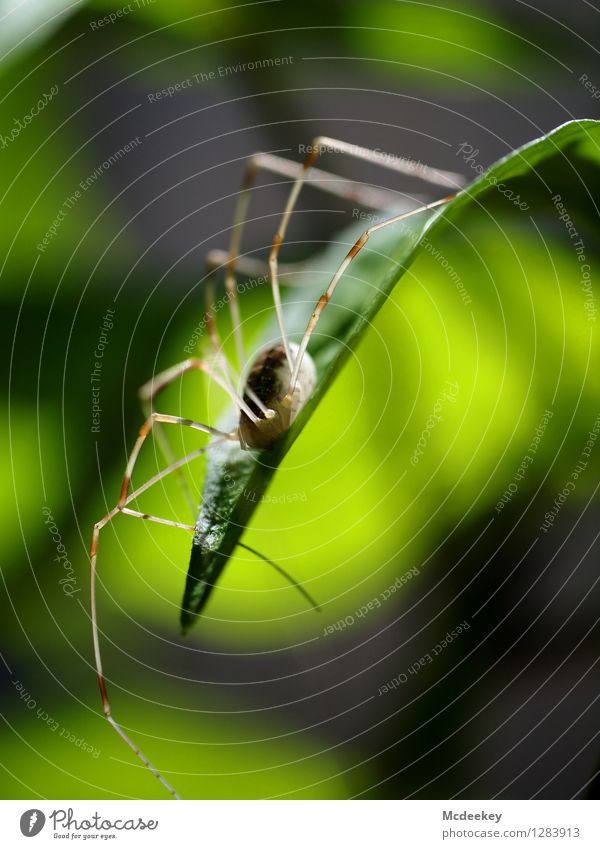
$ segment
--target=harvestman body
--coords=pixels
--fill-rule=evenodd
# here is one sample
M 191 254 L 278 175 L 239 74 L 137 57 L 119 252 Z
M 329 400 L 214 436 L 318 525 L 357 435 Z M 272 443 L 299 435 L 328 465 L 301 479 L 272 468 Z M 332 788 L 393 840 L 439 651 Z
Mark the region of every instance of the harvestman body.
M 232 439 L 247 451 L 268 449 L 287 431 L 312 394 L 317 378 L 315 366 L 307 348 L 312 333 L 345 270 L 373 233 L 410 216 L 445 203 L 453 198 L 454 194 L 391 217 L 366 229 L 348 252 L 315 306 L 300 344 L 290 343 L 284 326 L 278 275 L 278 258 L 290 218 L 303 185 L 307 180 L 317 188 L 372 209 L 391 210 L 398 202 L 393 192 L 351 181 L 313 167 L 314 160 L 323 152 L 342 153 L 446 188 L 459 189 L 465 182 L 460 175 L 427 167 L 421 164 L 326 137 L 317 137 L 309 148 L 310 152 L 304 163 L 296 163 L 271 154 L 257 154 L 249 159 L 237 204 L 228 253 L 212 252 L 208 257 L 209 273 L 225 265 L 225 281 L 232 317 L 239 365 L 242 369 L 246 363 L 235 283 L 236 270 L 245 266 L 253 273 L 257 266 L 256 260 L 245 261 L 239 257 L 242 232 L 251 192 L 258 172 L 264 170 L 294 180 L 272 247 L 268 263 L 275 310 L 281 337 L 279 342 L 261 351 L 249 364 L 241 393 L 235 389 L 233 368 L 224 356 L 211 311 L 213 293 L 209 278 L 206 282 L 207 307 L 206 320 L 218 367 L 193 357 L 160 373 L 140 389 L 140 396 L 146 407 L 148 415 L 128 460 L 117 505 L 94 526 L 91 547 L 91 614 L 95 660 L 104 713 L 109 723 L 175 799 L 181 798 L 148 760 L 112 716 L 101 660 L 96 599 L 96 570 L 99 533 L 119 513 L 194 532 L 194 526 L 142 513 L 127 506 L 143 492 L 170 473 L 179 472 L 184 465 L 219 442 Z M 198 422 L 154 411 L 154 398 L 167 386 L 185 373 L 196 370 L 203 371 L 229 394 L 240 412 L 237 429 L 228 433 Z M 132 474 L 142 446 L 151 431 L 155 433 L 169 462 L 169 466 L 129 493 Z M 160 424 L 177 424 L 209 434 L 214 438 L 209 444 L 176 461 L 160 429 Z M 194 516 L 196 506 L 190 492 L 185 490 Z

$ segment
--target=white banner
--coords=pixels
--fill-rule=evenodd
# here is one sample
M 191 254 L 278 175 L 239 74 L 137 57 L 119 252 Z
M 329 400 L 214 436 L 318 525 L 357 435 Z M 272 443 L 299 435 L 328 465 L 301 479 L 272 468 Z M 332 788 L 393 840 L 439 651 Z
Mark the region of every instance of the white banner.
M 188 846 L 281 848 L 290 849 L 313 849 L 317 847 L 342 847 L 346 849 L 369 849 L 379 844 L 410 849 L 431 849 L 444 846 L 557 847 L 598 848 L 600 844 L 599 803 L 590 801 L 261 801 L 53 801 L 29 800 L 0 802 L 0 847 L 12 847 L 77 844 L 81 845 L 160 846 L 166 849 L 184 849 Z

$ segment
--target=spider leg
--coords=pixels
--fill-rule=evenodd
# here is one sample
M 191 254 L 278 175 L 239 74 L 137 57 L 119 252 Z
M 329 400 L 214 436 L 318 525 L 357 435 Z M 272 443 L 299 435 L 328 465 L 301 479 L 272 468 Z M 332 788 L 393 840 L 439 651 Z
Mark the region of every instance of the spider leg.
M 315 611 L 321 612 L 321 608 L 309 592 L 288 573 L 285 569 L 268 557 L 255 549 L 243 543 L 238 542 L 238 546 L 258 557 L 273 568 L 290 584 L 299 591 L 299 592 Z
M 196 516 L 197 505 L 185 475 L 181 467 L 177 464 L 174 469 L 175 474 L 184 496 L 190 508 L 192 518 Z M 160 423 L 155 426 L 155 437 L 160 448 L 164 458 L 169 465 L 175 465 L 175 455 L 168 439 Z M 141 407 L 147 419 L 154 410 L 151 400 L 141 398 Z
M 306 180 L 312 186 L 330 194 L 358 204 L 367 208 L 383 210 L 392 208 L 399 203 L 397 193 L 343 177 L 334 173 L 312 167 L 303 175 L 304 167 L 301 163 L 272 154 L 258 153 L 251 157 L 248 162 L 242 191 L 249 191 L 259 171 L 264 170 L 294 180 L 304 176 Z
M 254 421 L 256 416 L 235 390 L 227 375 L 222 379 L 209 364 L 199 359 L 190 358 L 160 373 L 145 384 L 137 391 L 148 421 L 154 412 L 154 398 L 169 385 L 181 376 L 190 371 L 199 370 L 203 371 L 213 378 L 233 399 L 239 408 L 251 413 Z M 167 437 L 159 423 L 155 431 L 157 441 L 168 464 L 172 464 L 175 459 L 174 453 Z M 182 470 L 178 467 L 177 472 L 178 480 L 190 509 L 192 516 L 195 516 L 197 507 L 188 483 Z
M 318 301 L 311 316 L 299 347 L 292 371 L 289 394 L 293 393 L 305 352 L 309 341 L 321 314 L 328 303 L 341 277 L 354 258 L 366 244 L 373 233 L 388 226 L 395 224 L 411 216 L 449 202 L 454 197 L 453 195 L 424 205 L 411 211 L 393 217 L 367 228 L 357 240 L 338 267 L 327 288 Z
M 214 318 L 214 312 L 213 308 L 214 300 L 214 290 L 211 272 L 215 270 L 211 265 L 207 257 L 207 274 L 205 290 L 206 304 L 205 320 L 209 333 L 212 346 L 226 381 L 232 393 L 235 391 L 232 381 L 232 376 L 235 378 L 240 376 L 235 374 L 234 370 L 224 354 L 222 348 L 222 344 Z M 261 411 L 264 416 L 269 416 L 269 411 L 258 396 L 252 391 L 250 387 L 246 386 L 244 392 L 257 406 Z
M 285 236 L 291 215 L 308 174 L 318 156 L 324 152 L 346 154 L 361 160 L 382 166 L 398 173 L 409 175 L 438 186 L 460 188 L 464 183 L 464 178 L 460 175 L 426 166 L 421 163 L 372 150 L 324 136 L 315 138 L 309 148 L 310 152 L 299 169 L 289 194 L 273 243 L 269 259 L 273 297 L 280 331 L 290 367 L 294 371 L 292 359 L 283 321 L 278 274 L 278 258 L 281 245 Z M 297 356 L 295 366 L 301 361 Z
M 200 423 L 174 416 L 152 413 L 144 425 L 130 455 L 122 482 L 119 500 L 116 506 L 94 525 L 90 550 L 90 559 L 91 615 L 95 663 L 105 718 L 137 756 L 158 779 L 174 798 L 180 798 L 174 790 L 150 762 L 113 717 L 104 677 L 99 640 L 96 593 L 97 559 L 100 531 L 120 513 L 153 522 L 194 532 L 194 525 L 189 525 L 134 510 L 127 506 L 150 487 L 186 463 L 206 452 L 213 445 L 224 440 L 233 440 L 237 438 L 235 434 L 227 434 Z M 129 494 L 128 493 L 132 473 L 142 445 L 157 422 L 187 426 L 218 437 L 209 444 L 172 463 Z
M 251 256 L 242 254 L 236 257 L 235 272 L 248 277 L 261 278 L 261 282 L 268 279 L 269 271 L 269 266 L 267 261 Z M 218 249 L 213 249 L 206 256 L 207 269 L 211 272 L 217 271 L 225 267 L 229 259 L 229 252 Z M 280 264 L 279 269 L 281 275 L 293 275 L 299 273 L 307 264 L 303 261 L 299 262 Z M 280 280 L 280 284 L 289 287 L 302 287 L 304 283 L 295 283 L 290 280 Z
M 189 371 L 200 368 L 199 361 L 189 360 L 175 366 L 160 374 L 138 389 L 138 396 L 147 419 L 154 413 L 154 400 L 157 395 L 178 377 Z M 155 422 L 154 431 L 157 442 L 166 461 L 176 474 L 178 482 L 189 506 L 192 518 L 195 518 L 197 511 L 197 504 L 181 466 L 180 462 L 176 461 L 172 447 L 162 427 L 160 422 Z M 230 395 L 235 395 L 235 390 L 227 373 L 223 376 L 227 384 L 227 388 Z M 227 362 L 219 349 L 215 352 L 223 357 L 224 362 Z M 213 345 L 218 344 L 218 336 L 217 340 L 213 340 Z
M 199 451 L 185 457 L 181 460 L 175 460 L 171 446 L 163 430 L 159 421 L 154 421 L 154 432 L 158 442 L 169 465 L 168 472 L 175 472 L 180 485 L 189 504 L 193 519 L 196 515 L 197 507 L 182 468 L 187 462 L 202 453 L 205 449 Z M 297 588 L 300 593 L 316 610 L 321 610 L 310 594 L 281 567 L 269 558 L 240 542 L 239 546 L 246 549 L 262 559 L 276 570 L 290 583 Z M 143 404 L 148 410 L 148 418 L 153 413 L 152 400 L 167 384 L 159 374 L 154 387 L 152 381 L 140 389 L 140 396 L 143 400 Z M 208 318 L 210 312 L 207 306 L 207 324 L 211 337 L 211 341 L 216 354 L 222 356 L 224 376 L 230 385 L 229 376 L 225 371 L 228 362 L 222 353 L 221 342 L 214 321 Z M 140 494 L 164 476 L 166 472 L 160 472 L 135 491 L 135 496 Z M 266 409 L 257 396 L 247 387 L 246 392 L 265 413 Z M 156 517 L 150 517 L 136 513 L 132 515 L 157 521 Z M 183 372 L 184 364 L 180 364 L 181 371 L 177 373 L 177 367 L 174 367 L 176 375 Z M 209 294 L 207 294 L 207 305 L 213 304 Z M 127 508 L 123 507 L 121 512 L 132 513 Z M 126 503 L 132 500 L 133 496 L 128 496 Z M 222 440 L 213 440 L 212 444 Z
M 133 471 L 143 444 L 157 422 L 182 425 L 224 439 L 237 441 L 237 432 L 227 433 L 192 420 L 176 416 L 152 412 L 150 416 L 142 426 L 128 460 L 121 487 L 120 495 L 117 508 L 122 509 L 125 505 Z
M 227 392 L 240 410 L 244 412 L 254 423 L 259 419 L 244 401 L 240 394 L 205 361 L 195 358 L 190 358 L 165 370 L 154 377 L 140 388 L 139 393 L 140 397 L 151 402 L 154 397 L 176 379 L 189 371 L 200 370 L 207 374 Z
M 398 197 L 396 193 L 360 183 L 320 169 L 312 168 L 310 163 L 306 165 L 273 154 L 259 153 L 250 157 L 247 162 L 235 210 L 226 268 L 225 284 L 228 295 L 234 328 L 238 359 L 241 366 L 245 359 L 238 302 L 236 297 L 235 272 L 238 262 L 242 235 L 251 194 L 258 174 L 261 170 L 280 175 L 295 181 L 308 182 L 316 188 L 368 208 L 380 210 L 391 209 L 398 206 Z M 280 304 L 276 297 L 275 301 L 276 309 L 280 312 Z
M 308 184 L 325 192 L 358 204 L 364 207 L 381 211 L 391 210 L 400 205 L 397 193 L 343 177 L 339 175 L 310 166 L 307 168 L 301 163 L 272 154 L 260 153 L 250 157 L 247 163 L 234 221 L 232 237 L 229 252 L 221 250 L 213 250 L 208 253 L 206 259 L 208 271 L 213 271 L 229 263 L 232 273 L 236 269 L 249 274 L 259 276 L 268 272 L 268 263 L 258 259 L 239 255 L 240 243 L 251 190 L 258 174 L 262 170 L 283 176 L 293 180 L 301 178 Z M 463 178 L 457 174 L 427 169 L 434 175 L 439 174 L 441 179 L 447 178 L 449 182 L 443 185 L 461 185 Z M 281 270 L 292 269 L 301 264 L 280 265 Z M 231 287 L 233 281 L 229 279 L 229 290 L 231 298 L 235 294 Z M 416 164 L 408 173 L 413 173 L 418 170 Z M 379 164 L 386 165 L 388 157 L 383 156 L 385 161 Z

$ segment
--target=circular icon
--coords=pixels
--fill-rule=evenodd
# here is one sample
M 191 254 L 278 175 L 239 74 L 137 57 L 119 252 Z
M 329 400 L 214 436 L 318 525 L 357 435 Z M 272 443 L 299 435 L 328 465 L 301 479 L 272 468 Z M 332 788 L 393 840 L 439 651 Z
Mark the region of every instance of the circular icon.
M 45 815 L 40 809 L 30 809 L 23 813 L 20 820 L 20 825 L 21 831 L 24 836 L 31 837 L 35 836 L 40 833 L 44 826 L 45 822 Z

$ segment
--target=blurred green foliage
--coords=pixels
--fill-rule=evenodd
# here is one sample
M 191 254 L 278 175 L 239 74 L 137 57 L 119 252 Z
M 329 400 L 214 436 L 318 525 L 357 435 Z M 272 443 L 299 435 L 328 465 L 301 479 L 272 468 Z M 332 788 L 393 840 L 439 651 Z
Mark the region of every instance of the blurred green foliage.
M 442 541 L 490 513 L 521 460 L 544 409 L 556 411 L 520 494 L 524 507 L 540 487 L 548 503 L 564 485 L 598 413 L 598 353 L 583 306 L 577 256 L 549 198 L 548 186 L 561 195 L 581 231 L 589 256 L 597 259 L 598 144 L 592 137 L 515 179 L 531 206 L 531 214 L 512 210 L 494 192 L 431 242 L 458 275 L 472 299 L 467 308 L 442 262 L 427 250 L 409 268 L 286 458 L 243 539 L 284 566 L 324 605 L 318 616 L 266 564 L 237 548 L 197 630 L 183 640 L 177 622 L 191 543 L 187 534 L 120 516 L 101 537 L 99 610 L 106 668 L 116 715 L 187 797 L 260 796 L 346 797 L 378 778 L 375 765 L 360 765 L 360 750 L 334 748 L 318 727 L 305 731 L 302 717 L 284 720 L 246 700 L 242 687 L 214 687 L 202 675 L 208 654 L 273 651 L 320 636 L 323 628 L 378 594 L 418 562 L 426 569 Z M 102 718 L 92 659 L 86 561 L 91 526 L 116 500 L 126 456 L 141 420 L 134 390 L 156 371 L 177 361 L 203 307 L 196 290 L 178 313 L 174 306 L 189 278 L 147 300 L 156 283 L 152 270 L 131 271 L 144 244 L 129 225 L 133 212 L 108 179 L 83 195 L 32 275 L 37 246 L 69 195 L 98 164 L 99 148 L 85 121 L 86 110 L 72 112 L 68 87 L 56 98 L 0 154 L 2 313 L 8 319 L 3 355 L 10 372 L 10 410 L 5 406 L 2 442 L 6 464 L 2 502 L 3 654 L 7 665 L 0 787 L 5 797 L 163 797 L 160 786 L 132 759 Z M 476 7 L 462 5 L 458 13 L 410 3 L 384 4 L 255 4 L 216 14 L 217 3 L 156 2 L 122 20 L 127 36 L 109 61 L 125 75 L 143 67 L 133 85 L 166 84 L 191 67 L 184 51 L 214 39 L 207 63 L 255 55 L 259 41 L 237 36 L 278 29 L 276 50 L 369 58 L 391 75 L 431 85 L 453 76 L 502 89 L 521 77 L 504 66 L 523 53 L 519 36 L 506 32 L 500 11 L 478 21 Z M 118 4 L 98 1 L 76 9 L 14 52 L 3 62 L 0 134 L 6 135 L 43 93 L 75 72 L 61 46 Z M 89 371 L 99 320 L 127 271 L 131 273 L 107 354 L 102 437 L 89 438 Z M 215 422 L 225 404 L 193 378 L 164 395 L 168 411 Z M 62 570 L 40 509 L 50 507 L 77 577 L 78 595 L 68 599 L 58 583 Z M 144 496 L 145 510 L 190 521 L 177 481 L 170 480 Z M 415 468 L 409 461 L 447 380 L 460 386 Z M 270 293 L 260 286 L 242 302 L 249 333 L 258 336 L 271 312 Z M 97 759 L 49 729 L 36 714 L 38 708 L 101 752 Z M 536 79 L 549 79 L 558 61 L 526 52 L 520 72 L 533 68 Z M 296 87 L 325 83 L 306 61 L 289 74 Z M 598 456 L 571 499 L 583 506 L 597 477 Z M 185 685 L 189 669 L 173 665 L 178 648 L 192 657 L 199 690 Z M 161 457 L 148 450 L 139 467 L 140 480 L 162 466 Z M 178 454 L 202 444 L 197 435 L 179 434 L 173 441 Z M 36 703 L 33 711 L 24 706 L 11 681 L 22 681 Z M 151 63 L 157 51 L 176 55 L 167 70 Z M 414 580 L 402 589 L 403 602 L 419 593 Z M 200 460 L 192 480 L 199 495 L 204 475 Z M 85 66 L 89 50 L 82 39 L 78 61 Z M 366 633 L 384 610 L 358 625 Z M 524 520 L 533 528 L 542 520 L 538 511 Z M 86 91 L 78 77 L 70 91 Z
M 419 214 L 375 234 L 342 278 L 309 346 L 317 368 L 317 384 L 307 408 L 275 447 L 252 458 L 236 446 L 223 446 L 209 456 L 198 523 L 203 532 L 194 543 L 182 613 L 184 629 L 200 614 L 258 502 L 262 502 L 274 472 L 364 331 L 386 300 L 398 278 L 424 250 L 445 273 L 445 287 L 434 300 L 434 315 L 423 303 L 418 315 L 426 315 L 429 328 L 439 323 L 442 342 L 424 393 L 419 382 L 410 394 L 405 385 L 391 408 L 418 429 L 407 445 L 419 445 L 419 429 L 438 405 L 451 408 L 442 418 L 455 422 L 441 453 L 427 451 L 429 461 L 421 464 L 419 453 L 409 461 L 425 475 L 412 492 L 405 457 L 396 473 L 411 507 L 428 481 L 441 482 L 442 506 L 466 475 L 469 495 L 464 502 L 454 496 L 451 502 L 464 516 L 477 479 L 480 484 L 486 468 L 497 468 L 505 453 L 489 456 L 481 445 L 504 446 L 510 440 L 525 454 L 527 434 L 536 429 L 532 419 L 555 405 L 563 367 L 576 387 L 586 386 L 584 405 L 590 431 L 595 421 L 593 400 L 599 386 L 593 376 L 587 381 L 597 309 L 582 288 L 583 269 L 589 269 L 574 246 L 569 254 L 552 256 L 554 281 L 570 281 L 564 296 L 554 285 L 546 295 L 551 268 L 540 280 L 537 269 L 544 267 L 543 255 L 528 261 L 539 239 L 539 226 L 528 213 L 532 206 L 524 199 L 534 196 L 536 213 L 543 227 L 559 218 L 551 196 L 560 197 L 573 217 L 590 202 L 571 190 L 563 199 L 557 188 L 568 192 L 572 170 L 587 162 L 598 167 L 600 123 L 575 121 L 503 159 L 447 206 Z M 347 459 L 323 469 L 334 453 L 311 446 L 311 456 L 316 458 L 316 474 L 335 481 L 340 493 L 354 493 L 363 513 L 356 538 L 344 533 L 349 551 L 335 558 L 345 564 L 352 550 L 365 554 L 358 540 L 368 539 L 372 513 L 363 507 L 380 499 L 367 497 L 361 482 L 372 477 Z M 314 305 L 341 261 L 336 245 L 310 270 L 302 270 L 302 290 L 288 290 L 286 328 L 299 342 Z M 538 357 L 544 364 L 543 374 L 551 381 L 542 407 L 533 381 Z M 338 415 L 320 428 L 332 444 L 349 403 L 340 398 Z M 432 343 L 417 346 L 422 361 L 413 363 L 412 374 L 419 376 Z M 495 416 L 506 392 L 516 418 Z M 515 293 L 500 284 L 497 263 L 503 271 L 509 268 Z M 274 319 L 261 337 L 261 347 L 278 337 Z M 350 248 L 364 228 L 362 223 L 341 238 Z M 462 432 L 467 438 L 455 464 L 451 451 Z M 315 465 L 306 455 L 298 467 L 304 480 Z M 492 350 L 481 344 L 478 335 L 483 327 L 494 341 Z M 517 359 L 509 360 L 508 339 L 518 339 Z M 470 476 L 472 445 L 477 445 L 477 471 Z M 339 526 L 326 512 L 322 514 L 324 530 Z M 501 197 L 506 206 L 493 214 L 485 206 L 492 196 L 492 211 Z M 545 309 L 553 294 L 559 296 L 561 309 Z M 223 431 L 234 426 L 235 414 L 219 423 Z M 496 313 L 495 304 L 512 306 L 506 315 Z M 353 477 L 333 473 L 334 468 L 352 469 Z M 443 229 L 448 227 L 455 238 L 446 245 Z M 396 489 L 391 480 L 378 491 L 387 493 Z M 400 497 L 394 508 L 402 517 L 405 513 Z M 410 406 L 419 401 L 431 404 L 418 411 Z M 353 437 L 350 445 L 354 447 L 370 440 Z M 486 262 L 486 244 L 494 243 L 492 255 Z M 283 489 L 283 495 L 304 492 L 292 487 Z M 562 346 L 556 346 L 556 332 L 564 333 Z M 542 202 L 539 188 L 551 187 Z M 325 597 L 337 596 L 334 588 L 328 586 Z M 361 397 L 355 388 L 345 399 Z M 471 290 L 478 305 L 465 311 L 472 301 Z M 389 391 L 380 386 L 381 397 L 389 397 Z M 312 491 L 323 491 L 315 479 Z M 409 527 L 419 526 L 411 514 Z M 451 308 L 459 299 L 462 311 Z M 459 405 L 456 397 L 468 388 Z M 299 535 L 297 548 L 305 556 Z M 534 234 L 523 240 L 532 225 Z M 441 354 L 447 349 L 447 367 Z M 407 354 L 391 362 L 402 363 Z M 364 563 L 354 560 L 364 573 Z

